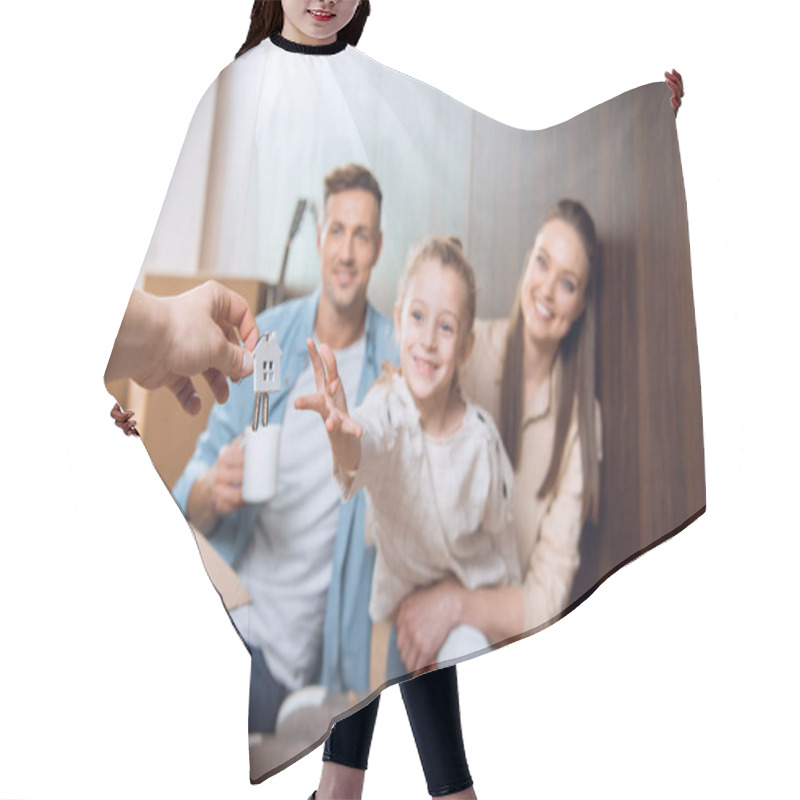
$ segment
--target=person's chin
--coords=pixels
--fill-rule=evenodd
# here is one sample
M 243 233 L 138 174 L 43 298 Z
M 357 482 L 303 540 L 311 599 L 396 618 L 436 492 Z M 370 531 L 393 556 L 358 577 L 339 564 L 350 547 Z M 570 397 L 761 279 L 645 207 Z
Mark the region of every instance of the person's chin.
M 329 297 L 336 310 L 340 313 L 346 313 L 353 310 L 359 303 L 361 297 L 359 292 L 353 289 L 343 290 L 335 286 L 329 293 Z
M 337 299 L 336 306 L 340 314 L 348 314 L 359 306 L 361 298 L 358 294 L 348 294 L 343 296 L 340 295 Z
M 525 329 L 528 336 L 533 342 L 542 342 L 550 338 L 550 325 L 540 320 L 534 320 L 533 322 L 526 324 Z
M 403 371 L 408 377 L 409 388 L 415 399 L 423 401 L 427 400 L 437 392 L 438 388 L 438 381 L 434 380 L 431 376 L 422 376 L 417 373 L 409 374 L 408 370 Z

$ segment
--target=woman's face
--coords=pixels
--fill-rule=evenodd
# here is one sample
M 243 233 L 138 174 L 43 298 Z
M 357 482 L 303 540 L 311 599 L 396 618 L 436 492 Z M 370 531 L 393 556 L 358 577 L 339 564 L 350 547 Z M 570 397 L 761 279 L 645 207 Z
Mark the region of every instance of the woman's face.
M 338 32 L 350 22 L 358 5 L 358 0 L 281 0 L 284 19 L 282 35 L 288 39 L 299 44 L 312 45 L 332 44 L 336 39 Z
M 589 275 L 589 265 L 587 255 L 580 236 L 571 225 L 559 219 L 552 219 L 544 224 L 537 236 L 523 276 L 521 287 L 521 307 L 526 334 L 531 341 L 543 344 L 558 345 L 581 315 L 586 305 L 585 293 Z

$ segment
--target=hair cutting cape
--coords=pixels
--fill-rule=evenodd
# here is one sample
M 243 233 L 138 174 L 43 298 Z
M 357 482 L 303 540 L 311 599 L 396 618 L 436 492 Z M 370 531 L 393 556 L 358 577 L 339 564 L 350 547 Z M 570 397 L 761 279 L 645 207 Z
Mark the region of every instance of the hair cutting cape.
M 580 466 L 573 498 L 550 497 L 530 521 L 519 565 L 526 593 L 526 627 L 515 638 L 539 630 L 573 608 L 622 565 L 684 527 L 705 509 L 702 425 L 686 208 L 674 117 L 663 82 L 635 89 L 548 130 L 529 132 L 505 126 L 408 77 L 384 67 L 349 46 L 303 51 L 273 36 L 228 66 L 204 95 L 193 118 L 140 276 L 140 286 L 155 293 L 178 293 L 211 277 L 228 282 L 250 298 L 255 310 L 313 292 L 320 283 L 315 229 L 323 214 L 322 181 L 332 169 L 356 162 L 375 174 L 383 194 L 383 250 L 368 287 L 371 305 L 391 318 L 398 278 L 410 247 L 430 234 L 459 237 L 479 279 L 478 318 L 507 319 L 527 255 L 545 212 L 562 197 L 581 201 L 595 220 L 602 255 L 596 289 L 596 390 L 601 461 L 598 524 L 584 523 L 580 511 Z M 370 621 L 368 606 L 374 558 L 361 521 L 353 525 L 324 594 L 326 619 L 312 620 L 301 635 L 318 641 L 320 666 L 284 701 L 275 730 L 251 737 L 251 780 L 258 781 L 285 767 L 325 739 L 333 722 L 389 684 L 408 675 L 391 652 L 391 633 Z M 184 509 L 191 476 L 182 478 L 213 404 L 205 393 L 201 419 L 187 417 L 167 390 L 148 392 L 118 385 L 115 394 L 137 414 L 143 439 L 157 469 Z M 229 610 L 251 601 L 237 568 L 242 557 L 213 532 L 198 541 L 206 567 Z M 253 383 L 249 377 L 231 390 L 246 412 L 228 415 L 238 422 L 223 435 L 230 441 L 250 423 Z M 479 385 L 497 380 L 497 364 L 472 364 Z M 534 498 L 540 487 L 526 484 L 520 469 L 514 491 Z M 570 540 L 563 555 L 549 550 L 559 538 Z M 287 251 L 284 286 L 275 290 Z M 531 455 L 549 464 L 551 451 Z M 352 617 L 338 625 L 334 619 L 340 611 Z M 269 642 L 277 653 L 291 643 Z M 279 343 L 291 335 L 277 326 Z M 298 207 L 299 226 L 289 234 Z

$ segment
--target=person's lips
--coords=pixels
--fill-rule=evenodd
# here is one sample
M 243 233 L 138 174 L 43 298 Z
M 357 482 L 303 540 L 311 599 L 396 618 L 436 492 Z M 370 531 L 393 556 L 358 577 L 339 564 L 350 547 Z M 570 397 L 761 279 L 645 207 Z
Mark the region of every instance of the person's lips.
M 548 321 L 554 318 L 554 314 L 548 307 L 538 300 L 534 300 L 534 310 L 539 318 Z
M 355 282 L 356 276 L 356 272 L 357 271 L 345 268 L 340 268 L 334 271 L 334 277 L 339 286 L 346 287 L 351 285 Z
M 328 22 L 336 15 L 331 12 L 321 10 L 317 9 L 309 9 L 307 13 L 308 13 L 316 20 L 322 22 Z
M 437 370 L 437 364 L 427 359 L 414 355 L 413 360 L 415 367 L 420 374 L 426 376 L 432 375 Z

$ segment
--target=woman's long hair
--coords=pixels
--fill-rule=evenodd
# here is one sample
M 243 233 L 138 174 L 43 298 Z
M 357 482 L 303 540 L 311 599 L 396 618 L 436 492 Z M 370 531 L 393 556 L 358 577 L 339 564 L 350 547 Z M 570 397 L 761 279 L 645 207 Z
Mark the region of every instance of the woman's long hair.
M 251 16 L 250 27 L 245 41 L 236 54 L 236 58 L 261 43 L 264 39 L 282 31 L 284 20 L 282 6 L 280 0 L 254 0 Z M 370 0 L 361 0 L 352 19 L 338 34 L 337 39 L 347 41 L 351 46 L 356 46 L 360 38 L 370 12 Z
M 548 469 L 537 496 L 541 499 L 554 491 L 560 473 L 566 440 L 573 412 L 577 404 L 578 426 L 582 457 L 583 479 L 583 518 L 597 522 L 599 507 L 599 472 L 595 407 L 596 293 L 599 277 L 599 252 L 594 222 L 585 207 L 578 201 L 565 199 L 558 202 L 542 222 L 558 219 L 570 225 L 581 238 L 589 263 L 589 275 L 585 291 L 585 310 L 560 343 L 558 356 L 561 366 L 553 449 Z M 501 381 L 500 432 L 510 459 L 516 470 L 518 465 L 524 408 L 523 366 L 524 352 L 524 323 L 521 306 L 521 279 L 511 311 Z M 525 262 L 526 267 L 530 256 L 530 251 Z

